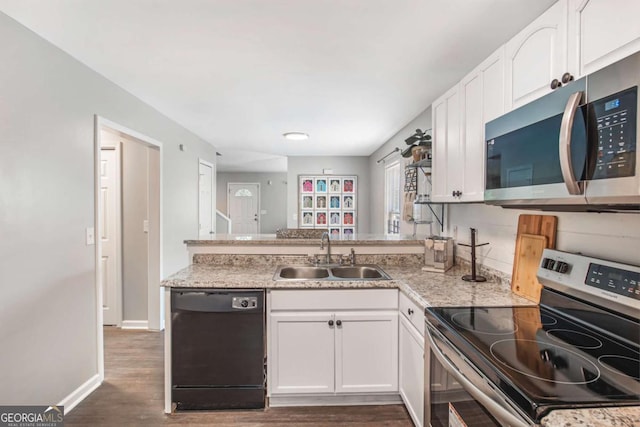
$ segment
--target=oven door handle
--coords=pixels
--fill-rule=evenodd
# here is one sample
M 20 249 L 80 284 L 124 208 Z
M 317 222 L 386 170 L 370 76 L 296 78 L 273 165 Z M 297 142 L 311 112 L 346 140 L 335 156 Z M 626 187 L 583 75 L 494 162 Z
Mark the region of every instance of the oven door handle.
M 584 186 L 582 182 L 578 182 L 575 178 L 573 166 L 571 159 L 571 135 L 576 114 L 583 96 L 583 91 L 578 91 L 569 96 L 562 118 L 559 137 L 559 157 L 561 170 L 564 182 L 570 195 L 580 195 L 584 193 Z
M 513 427 L 529 427 L 530 425 L 501 406 L 472 383 L 458 368 L 453 365 L 437 346 L 432 335 L 431 327 L 427 327 L 427 334 L 432 352 L 438 360 L 455 378 L 465 389 L 469 394 L 473 397 L 495 417 L 501 424 Z

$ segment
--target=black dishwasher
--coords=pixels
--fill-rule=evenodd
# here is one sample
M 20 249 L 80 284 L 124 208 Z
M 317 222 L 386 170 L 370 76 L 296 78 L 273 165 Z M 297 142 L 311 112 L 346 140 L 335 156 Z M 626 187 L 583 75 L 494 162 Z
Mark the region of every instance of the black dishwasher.
M 172 290 L 171 298 L 172 388 L 172 400 L 176 405 L 176 409 L 246 409 L 265 408 L 265 337 L 264 290 L 236 290 L 190 289 L 179 288 Z

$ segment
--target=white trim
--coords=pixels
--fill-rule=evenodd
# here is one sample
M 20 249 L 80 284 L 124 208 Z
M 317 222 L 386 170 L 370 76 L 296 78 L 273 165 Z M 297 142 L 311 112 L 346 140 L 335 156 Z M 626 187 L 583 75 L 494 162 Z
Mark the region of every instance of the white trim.
M 261 186 L 259 182 L 228 182 L 227 185 L 226 206 L 227 204 L 227 217 L 231 219 L 230 214 L 230 185 L 256 185 L 258 193 L 257 196 L 258 203 L 257 204 L 257 215 L 258 213 L 257 220 L 258 218 L 257 225 L 257 234 L 260 234 L 261 230 Z
M 201 158 L 198 158 L 198 194 L 197 201 L 198 217 L 200 214 L 200 180 L 199 176 L 200 170 L 200 165 L 204 165 L 211 168 L 212 172 L 211 179 L 211 190 L 212 206 L 213 208 L 211 213 L 212 231 L 217 234 L 216 225 L 216 213 L 217 209 L 216 190 L 216 166 L 212 163 L 205 160 Z M 198 219 L 198 231 L 197 229 L 198 236 L 200 236 L 199 221 Z
M 100 378 L 100 374 L 95 374 L 84 383 L 77 388 L 59 402 L 57 406 L 64 406 L 65 415 L 72 411 L 72 410 L 90 394 L 98 388 L 102 384 L 102 380 Z
M 159 258 L 160 279 L 164 278 L 163 269 L 163 208 L 163 160 L 164 152 L 162 148 L 163 144 L 155 139 L 118 124 L 96 114 L 94 118 L 94 229 L 98 230 L 100 210 L 98 208 L 100 204 L 99 196 L 100 192 L 100 171 L 101 129 L 106 128 L 120 132 L 131 138 L 135 139 L 141 142 L 158 148 L 160 152 L 160 166 L 159 175 L 160 195 L 159 206 L 160 230 L 159 243 L 160 247 Z M 99 382 L 104 381 L 104 347 L 101 276 L 100 266 L 101 254 L 101 245 L 95 243 L 95 271 L 96 311 L 96 343 L 97 349 L 96 362 Z M 149 284 L 148 295 L 148 318 L 145 329 L 151 326 L 155 329 L 160 329 L 164 323 L 162 306 L 164 302 L 158 284 Z M 158 286 L 157 292 L 154 286 Z
M 269 402 L 269 407 L 317 406 L 340 406 L 363 405 L 381 405 L 404 404 L 399 393 L 369 394 L 362 394 L 352 393 L 339 395 L 333 394 L 316 395 L 312 394 L 303 396 L 299 395 L 271 395 Z
M 148 330 L 149 328 L 149 321 L 147 320 L 123 320 L 122 325 L 122 329 L 131 330 Z

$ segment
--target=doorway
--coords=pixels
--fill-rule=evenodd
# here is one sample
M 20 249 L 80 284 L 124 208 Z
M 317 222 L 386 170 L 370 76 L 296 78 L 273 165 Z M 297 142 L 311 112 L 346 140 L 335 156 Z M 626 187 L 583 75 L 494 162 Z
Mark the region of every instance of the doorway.
M 232 226 L 232 230 L 234 234 L 260 234 L 260 183 L 228 183 L 227 199 L 228 215 L 231 220 Z
M 104 344 L 103 325 L 112 325 L 126 329 L 162 330 L 164 326 L 162 317 L 163 297 L 159 285 L 162 274 L 161 185 L 162 143 L 100 117 L 95 117 L 95 206 L 96 244 L 97 346 L 100 381 L 104 380 Z
M 198 233 L 199 239 L 210 239 L 216 233 L 215 226 L 215 166 L 211 163 L 199 158 L 199 183 L 198 196 L 199 228 Z

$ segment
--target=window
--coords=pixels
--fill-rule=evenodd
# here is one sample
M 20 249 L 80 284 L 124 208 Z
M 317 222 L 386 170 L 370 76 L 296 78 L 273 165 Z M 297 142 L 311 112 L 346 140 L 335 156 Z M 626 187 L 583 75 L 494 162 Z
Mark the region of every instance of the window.
M 236 197 L 252 197 L 252 194 L 250 190 L 246 189 L 238 189 L 234 195 Z
M 385 167 L 385 223 L 386 221 L 385 232 L 388 234 L 399 234 L 400 214 L 400 198 L 401 194 L 400 171 L 400 162 L 396 162 Z

